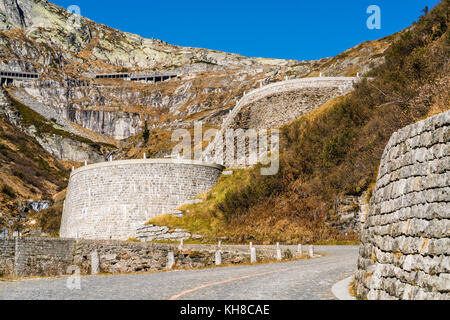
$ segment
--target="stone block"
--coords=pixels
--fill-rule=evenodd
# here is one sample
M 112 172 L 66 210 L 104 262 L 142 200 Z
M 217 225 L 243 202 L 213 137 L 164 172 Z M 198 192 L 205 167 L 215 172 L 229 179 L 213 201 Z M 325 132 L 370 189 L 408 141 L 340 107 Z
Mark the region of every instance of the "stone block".
M 366 220 L 361 237 L 361 247 L 355 276 L 357 290 L 361 297 L 369 299 L 416 299 L 421 300 L 444 299 L 449 296 L 450 240 L 450 110 L 442 114 L 427 119 L 400 130 L 392 136 L 383 154 L 377 181 L 370 204 L 369 215 Z

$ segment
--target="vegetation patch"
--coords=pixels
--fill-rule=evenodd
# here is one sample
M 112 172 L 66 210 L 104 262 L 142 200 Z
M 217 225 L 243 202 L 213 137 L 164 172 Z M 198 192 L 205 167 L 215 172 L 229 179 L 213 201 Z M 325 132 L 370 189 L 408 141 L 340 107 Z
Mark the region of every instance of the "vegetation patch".
M 41 211 L 37 213 L 33 213 L 31 218 L 36 219 L 36 227 L 42 230 L 42 232 L 54 237 L 58 237 L 59 233 L 62 216 L 63 207 L 62 203 L 57 203 L 49 208 Z
M 7 185 L 3 185 L 2 190 L 1 188 L 2 193 L 11 198 L 14 199 L 16 198 L 16 195 L 14 191 L 11 187 Z

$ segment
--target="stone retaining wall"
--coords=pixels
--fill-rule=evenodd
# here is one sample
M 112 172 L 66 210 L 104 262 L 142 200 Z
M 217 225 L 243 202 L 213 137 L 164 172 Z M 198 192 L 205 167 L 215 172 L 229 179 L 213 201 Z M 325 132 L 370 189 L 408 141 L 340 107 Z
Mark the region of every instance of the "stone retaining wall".
M 16 238 L 14 239 L 0 239 L 0 275 L 31 276 L 40 276 L 61 275 L 65 274 L 68 267 L 72 264 L 75 241 L 71 240 L 59 239 L 33 238 Z
M 274 83 L 254 90 L 244 96 L 239 103 L 241 107 L 249 104 L 268 96 L 281 92 L 285 92 L 308 88 L 339 88 L 343 91 L 351 91 L 355 82 L 359 81 L 359 78 L 353 77 L 317 77 L 313 78 L 309 78 L 295 79 Z
M 275 92 L 271 94 L 254 101 L 253 99 L 243 107 L 239 111 L 229 125 L 228 128 L 239 129 L 253 129 L 257 131 L 281 127 L 285 124 L 295 120 L 303 115 L 313 111 L 328 101 L 345 94 L 351 91 L 354 87 L 350 87 L 345 90 L 337 86 L 335 87 L 309 87 L 289 90 L 288 92 Z
M 265 129 L 274 129 L 312 111 L 329 100 L 346 94 L 352 91 L 355 83 L 360 80 L 359 78 L 347 77 L 319 77 L 315 78 L 306 78 L 289 80 L 271 84 L 252 91 L 248 94 L 244 95 L 227 117 L 213 142 L 209 144 L 203 154 L 203 159 L 213 159 L 215 155 L 215 149 L 220 145 L 219 141 L 225 137 L 226 130 L 230 128 L 237 128 L 258 130 Z M 241 167 L 236 165 L 238 161 L 231 163 L 225 163 L 226 167 Z
M 96 239 L 107 240 L 125 240 L 136 237 L 136 230 L 141 227 L 152 218 L 162 214 L 169 213 L 188 200 L 210 190 L 217 182 L 221 174 L 223 167 L 218 165 L 207 164 L 196 161 L 152 159 L 153 160 L 134 160 L 109 162 L 86 166 L 73 171 L 71 175 L 62 218 L 60 233 L 61 237 L 70 238 Z
M 371 201 L 369 214 L 361 237 L 362 243 L 356 276 L 357 294 L 364 299 L 450 299 L 450 110 L 402 129 L 392 136 L 383 155 L 376 185 Z
M 14 273 L 14 269 L 15 259 L 14 260 L 15 252 L 15 245 L 16 241 L 14 239 L 10 239 L 0 238 L 0 276 L 3 275 L 9 275 Z
M 219 247 L 212 245 L 185 245 L 181 250 L 177 244 L 150 243 L 115 241 L 88 240 L 33 238 L 18 238 L 14 239 L 0 239 L 0 276 L 55 276 L 71 274 L 78 269 L 82 275 L 90 274 L 92 270 L 92 258 L 93 254 L 98 257 L 100 272 L 115 274 L 166 270 L 169 252 L 173 252 L 175 257 L 175 268 L 184 269 L 202 268 L 215 265 L 215 255 Z M 222 246 L 222 264 L 240 264 L 250 262 L 250 253 L 248 247 Z M 257 248 L 258 261 L 276 260 L 276 250 L 265 248 Z M 282 257 L 289 258 L 297 254 L 282 248 Z
M 161 271 L 167 269 L 168 257 L 169 252 L 173 252 L 175 257 L 175 268 L 182 269 L 190 269 L 207 267 L 215 265 L 215 254 L 218 249 L 216 246 L 208 245 L 184 245 L 182 251 L 177 244 L 150 243 L 107 241 L 96 241 L 82 240 L 77 243 L 74 259 L 74 265 L 81 267 L 81 274 L 89 274 L 91 270 L 91 253 L 97 251 L 99 256 L 100 264 L 100 271 L 104 273 L 113 273 L 111 274 L 156 271 Z M 222 264 L 241 264 L 250 262 L 250 255 L 249 250 L 226 248 L 222 248 Z M 261 250 L 258 250 L 259 261 L 264 261 L 276 259 L 276 252 L 273 250 Z

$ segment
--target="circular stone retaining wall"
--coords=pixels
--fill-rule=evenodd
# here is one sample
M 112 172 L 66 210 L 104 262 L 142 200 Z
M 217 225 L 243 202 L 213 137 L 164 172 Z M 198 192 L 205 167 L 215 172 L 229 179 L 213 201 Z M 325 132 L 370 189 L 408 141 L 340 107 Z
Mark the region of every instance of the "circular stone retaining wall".
M 152 218 L 170 212 L 188 200 L 211 189 L 217 182 L 223 169 L 220 165 L 202 163 L 197 161 L 151 159 L 153 160 L 132 160 L 101 163 L 80 168 L 72 172 L 64 206 L 60 232 L 60 236 L 65 238 L 106 239 L 125 240 L 136 237 L 136 230 Z

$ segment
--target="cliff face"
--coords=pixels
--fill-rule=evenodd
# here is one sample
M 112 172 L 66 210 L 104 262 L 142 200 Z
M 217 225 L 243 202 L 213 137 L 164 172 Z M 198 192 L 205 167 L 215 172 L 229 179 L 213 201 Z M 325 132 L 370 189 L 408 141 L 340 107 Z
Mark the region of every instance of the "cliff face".
M 443 113 L 409 126 L 395 133 L 390 140 L 384 152 L 375 189 L 371 201 L 369 215 L 364 225 L 356 283 L 359 296 L 366 299 L 439 299 L 448 300 L 450 296 L 450 186 L 450 111 Z

